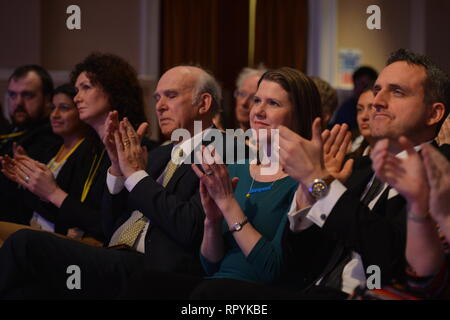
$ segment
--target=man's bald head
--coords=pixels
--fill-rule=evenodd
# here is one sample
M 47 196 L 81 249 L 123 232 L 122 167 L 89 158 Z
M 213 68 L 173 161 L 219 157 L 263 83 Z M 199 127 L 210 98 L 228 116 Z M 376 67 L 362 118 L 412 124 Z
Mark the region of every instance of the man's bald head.
M 169 136 L 176 128 L 183 128 L 188 130 L 193 133 L 193 121 L 198 120 L 205 122 L 204 125 L 210 125 L 213 116 L 220 105 L 221 95 L 220 87 L 214 78 L 207 72 L 201 68 L 193 66 L 183 66 L 185 65 L 172 68 L 165 72 L 160 79 L 154 94 L 155 99 L 157 103 L 156 108 L 159 124 L 164 135 Z

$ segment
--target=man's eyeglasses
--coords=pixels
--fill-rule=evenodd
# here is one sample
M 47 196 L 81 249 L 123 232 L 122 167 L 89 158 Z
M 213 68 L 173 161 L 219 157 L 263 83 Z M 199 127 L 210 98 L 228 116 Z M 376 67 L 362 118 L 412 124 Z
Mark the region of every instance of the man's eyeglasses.
M 251 94 L 245 91 L 237 90 L 235 90 L 234 92 L 234 96 L 237 100 L 237 98 L 242 99 L 250 99 L 250 101 L 253 101 L 254 95 L 255 94 Z

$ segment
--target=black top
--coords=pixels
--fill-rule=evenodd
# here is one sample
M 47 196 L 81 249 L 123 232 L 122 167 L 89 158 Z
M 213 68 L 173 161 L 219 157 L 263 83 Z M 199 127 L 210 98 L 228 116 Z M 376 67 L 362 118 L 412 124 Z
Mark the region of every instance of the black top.
M 0 155 L 7 154 L 12 155 L 12 147 L 14 142 L 23 147 L 30 157 L 46 164 L 57 151 L 62 142 L 61 138 L 53 133 L 50 124 L 48 120 L 43 120 L 26 129 L 24 134 L 9 138 L 5 138 L 0 141 Z M 22 199 L 23 193 L 16 183 L 9 180 L 0 172 L 0 220 L 24 224 L 28 223 L 30 217 L 26 215 L 23 207 L 25 203 Z M 16 132 L 22 132 L 20 128 L 9 127 L 7 131 L 1 134 L 8 134 Z
M 68 195 L 59 208 L 50 203 L 42 201 L 36 196 L 27 191 L 28 207 L 30 212 L 35 211 L 48 220 L 55 224 L 55 232 L 66 235 L 68 229 L 76 227 L 84 231 L 86 236 L 93 237 L 100 241 L 104 242 L 104 237 L 102 229 L 100 210 L 101 201 L 106 182 L 106 173 L 110 165 L 110 161 L 106 152 L 103 146 L 97 137 L 87 137 L 67 160 L 62 167 L 56 179 L 58 186 L 68 194 Z M 82 203 L 81 199 L 82 194 L 90 173 L 93 180 L 86 197 Z M 94 170 L 98 164 L 98 170 Z

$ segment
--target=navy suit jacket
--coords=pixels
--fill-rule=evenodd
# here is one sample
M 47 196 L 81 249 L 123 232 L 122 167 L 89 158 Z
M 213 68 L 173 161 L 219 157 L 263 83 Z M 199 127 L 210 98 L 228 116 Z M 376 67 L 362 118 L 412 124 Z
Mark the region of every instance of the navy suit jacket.
M 186 273 L 204 275 L 199 258 L 199 250 L 203 235 L 204 213 L 199 194 L 199 180 L 189 164 L 182 164 L 175 172 L 165 188 L 156 181 L 164 170 L 170 158 L 173 145 L 169 144 L 155 149 L 149 153 L 149 160 L 147 172 L 149 176 L 143 179 L 129 192 L 125 189 L 117 195 L 111 195 L 108 191 L 104 192 L 103 209 L 103 218 L 106 236 L 110 238 L 116 229 L 126 221 L 134 210 L 139 210 L 151 221 L 145 240 L 145 247 L 147 267 L 161 271 Z M 202 143 L 207 145 L 209 140 Z M 222 154 L 225 158 L 225 149 Z
M 323 274 L 329 275 L 344 256 L 351 250 L 360 254 L 365 271 L 369 265 L 376 265 L 380 267 L 382 284 L 389 283 L 393 278 L 401 280 L 404 276 L 406 265 L 405 251 L 406 247 L 406 217 L 407 211 L 406 200 L 399 194 L 389 199 L 388 196 L 391 186 L 384 190 L 372 210 L 371 210 L 360 201 L 361 196 L 374 173 L 371 167 L 370 157 L 364 157 L 355 162 L 353 173 L 346 184 L 348 189 L 337 202 L 327 219 L 322 229 L 329 237 L 341 245 Z M 450 160 L 450 145 L 443 145 L 438 149 Z M 331 286 L 335 286 L 336 280 L 331 280 Z M 332 277 L 340 277 L 342 274 L 337 274 Z

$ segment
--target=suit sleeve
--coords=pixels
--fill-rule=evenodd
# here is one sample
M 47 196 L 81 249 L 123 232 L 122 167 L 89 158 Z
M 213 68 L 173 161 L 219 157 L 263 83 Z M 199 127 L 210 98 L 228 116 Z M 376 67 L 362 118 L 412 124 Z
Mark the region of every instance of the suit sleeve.
M 128 206 L 132 206 L 131 210 L 138 210 L 150 219 L 150 223 L 154 223 L 182 247 L 190 248 L 194 245 L 196 246 L 200 244 L 203 232 L 204 214 L 199 194 L 197 179 L 194 172 L 190 170 L 187 174 L 191 175 L 190 179 L 183 179 L 185 190 L 192 189 L 192 194 L 189 199 L 182 199 L 177 195 L 168 193 L 164 188 L 149 176 L 142 179 L 133 189 L 129 194 Z
M 103 231 L 107 239 L 111 238 L 120 221 L 125 221 L 126 219 L 125 215 L 129 216 L 131 213 L 123 210 L 127 205 L 128 192 L 125 188 L 119 193 L 113 196 L 109 191 L 106 186 L 103 193 L 101 211 L 102 223 Z
M 383 282 L 398 276 L 403 277 L 406 266 L 405 252 L 406 248 L 406 200 L 398 194 L 388 200 L 388 193 L 393 189 L 387 188 L 380 197 L 384 201 L 378 201 L 372 211 L 360 201 L 361 190 L 354 192 L 350 189 L 344 192 L 334 206 L 323 227 L 324 231 L 334 239 L 342 241 L 344 245 L 360 254 L 365 268 L 371 265 L 376 265 L 380 267 Z M 438 149 L 448 158 L 450 154 L 450 146 L 444 145 Z
M 342 242 L 344 246 L 353 250 L 360 254 L 365 268 L 371 265 L 376 265 L 380 267 L 382 277 L 382 281 L 387 281 L 403 272 L 405 264 L 406 220 L 406 204 L 404 199 L 400 196 L 384 201 L 375 207 L 373 211 L 361 203 L 358 195 L 347 190 L 336 203 L 322 228 L 324 232 L 336 240 Z M 384 192 L 389 192 L 389 189 Z

